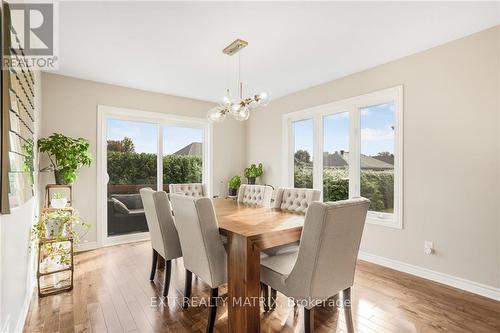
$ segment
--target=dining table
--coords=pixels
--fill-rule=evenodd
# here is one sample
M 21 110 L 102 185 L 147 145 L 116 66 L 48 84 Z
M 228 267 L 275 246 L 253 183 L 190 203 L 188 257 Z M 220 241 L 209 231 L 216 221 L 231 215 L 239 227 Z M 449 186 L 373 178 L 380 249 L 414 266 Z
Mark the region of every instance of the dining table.
M 218 198 L 213 200 L 215 212 L 218 220 L 220 234 L 228 238 L 226 248 L 228 256 L 227 263 L 228 285 L 228 318 L 229 332 L 248 333 L 260 332 L 260 257 L 263 250 L 295 242 L 300 239 L 305 218 L 304 215 L 284 212 L 278 209 L 245 204 L 240 203 L 234 200 Z

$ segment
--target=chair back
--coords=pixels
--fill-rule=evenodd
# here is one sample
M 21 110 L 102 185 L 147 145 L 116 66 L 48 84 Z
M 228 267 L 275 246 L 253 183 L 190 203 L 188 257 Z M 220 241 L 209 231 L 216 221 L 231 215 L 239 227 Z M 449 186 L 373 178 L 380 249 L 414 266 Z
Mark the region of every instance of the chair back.
M 326 299 L 353 285 L 357 257 L 362 234 L 370 201 L 365 198 L 355 198 L 353 199 L 327 203 L 317 202 L 312 202 L 307 212 L 296 263 L 286 281 L 292 297 L 307 297 L 311 299 Z
M 210 198 L 197 198 L 189 197 L 173 193 L 170 197 L 175 217 L 176 226 L 179 234 L 181 246 L 183 251 L 183 259 L 185 268 L 195 274 L 208 284 L 212 288 L 216 288 L 227 282 L 226 266 L 227 262 L 227 255 L 220 235 L 217 221 L 212 201 Z
M 271 199 L 273 191 L 272 187 L 267 185 L 252 185 L 244 184 L 240 186 L 238 193 L 238 197 L 237 201 L 241 203 L 254 205 L 262 207 L 271 207 Z
M 280 209 L 286 211 L 297 213 L 306 213 L 308 208 L 313 201 L 320 201 L 321 192 L 320 190 L 299 188 L 278 188 L 275 199 L 274 204 L 274 208 Z
M 172 194 L 182 194 L 186 196 L 197 197 L 195 198 L 201 197 L 203 197 L 207 196 L 206 190 L 206 186 L 204 184 L 198 183 L 188 183 L 184 184 L 170 184 L 169 187 L 169 193 Z
M 167 193 L 163 191 L 156 192 L 150 188 L 140 188 L 140 194 L 143 204 L 150 235 L 152 247 L 165 259 L 169 260 L 181 257 L 182 253 L 179 238 L 171 211 L 170 204 L 168 200 Z

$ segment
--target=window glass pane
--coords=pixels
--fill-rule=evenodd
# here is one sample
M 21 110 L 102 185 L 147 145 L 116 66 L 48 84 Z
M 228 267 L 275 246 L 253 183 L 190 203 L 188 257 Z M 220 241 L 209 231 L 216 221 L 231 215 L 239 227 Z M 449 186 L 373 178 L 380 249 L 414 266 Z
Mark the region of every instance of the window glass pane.
M 344 200 L 349 198 L 349 144 L 349 113 L 345 112 L 324 117 L 323 122 L 323 201 L 333 201 Z
M 293 122 L 294 144 L 294 188 L 313 188 L 313 120 L 311 119 L 304 120 Z
M 163 126 L 163 181 L 165 190 L 167 190 L 169 184 L 186 183 L 202 183 L 203 161 L 203 129 L 197 128 L 167 126 Z
M 141 200 L 139 190 L 144 187 L 150 187 L 156 190 L 157 186 L 157 173 L 158 125 L 144 122 L 109 119 L 107 123 L 107 170 L 109 181 L 107 186 L 108 198 L 108 220 L 108 236 L 113 236 L 148 231 L 147 225 Z
M 360 159 L 361 167 L 361 187 L 360 185 L 361 196 L 365 197 L 371 200 L 370 210 L 378 212 L 394 213 L 394 161 L 395 137 L 394 133 L 395 115 L 395 106 L 393 102 L 369 107 L 361 109 L 361 155 Z

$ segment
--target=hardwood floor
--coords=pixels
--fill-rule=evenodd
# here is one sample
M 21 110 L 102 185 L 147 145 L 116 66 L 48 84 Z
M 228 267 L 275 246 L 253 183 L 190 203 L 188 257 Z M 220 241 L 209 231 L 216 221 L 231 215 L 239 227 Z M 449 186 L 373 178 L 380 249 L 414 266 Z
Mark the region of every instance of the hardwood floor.
M 105 248 L 76 255 L 75 287 L 73 291 L 40 299 L 34 294 L 25 326 L 26 332 L 205 332 L 208 312 L 206 305 L 209 289 L 200 279 L 193 279 L 192 295 L 199 306 L 192 306 L 182 311 L 182 293 L 184 285 L 184 268 L 181 260 L 173 260 L 168 306 L 160 306 L 160 298 L 162 291 L 163 271 L 157 271 L 154 284 L 149 281 L 149 273 L 151 262 L 151 249 L 148 241 Z M 356 332 L 500 332 L 500 303 L 495 301 L 359 260 L 354 286 L 352 290 L 352 315 Z M 261 312 L 262 332 L 301 332 L 303 328 L 303 313 L 301 309 L 288 305 L 285 297 L 279 294 L 277 309 L 267 313 Z M 315 313 L 315 332 L 346 332 L 343 310 L 318 309 Z M 222 305 L 218 310 L 215 332 L 227 332 L 227 307 Z M 223 287 L 219 294 L 224 297 L 226 291 Z

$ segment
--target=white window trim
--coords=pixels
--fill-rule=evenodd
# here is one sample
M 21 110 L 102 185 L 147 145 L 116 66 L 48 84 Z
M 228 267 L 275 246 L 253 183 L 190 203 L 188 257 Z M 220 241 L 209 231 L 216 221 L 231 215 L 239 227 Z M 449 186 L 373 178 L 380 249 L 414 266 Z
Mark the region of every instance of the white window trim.
M 294 148 L 295 148 L 292 122 L 309 119 L 313 119 L 314 126 L 313 137 L 313 187 L 322 191 L 323 183 L 323 117 L 338 113 L 349 112 L 350 120 L 349 159 L 349 197 L 360 196 L 360 163 L 361 139 L 359 134 L 360 128 L 360 109 L 393 101 L 395 108 L 395 131 L 394 198 L 395 214 L 387 214 L 369 211 L 367 218 L 367 223 L 401 229 L 403 228 L 403 212 L 404 208 L 403 193 L 403 130 L 404 126 L 403 119 L 403 85 L 398 86 L 310 108 L 282 115 L 282 127 L 283 131 L 282 138 L 282 186 L 293 187 L 293 160 Z
M 108 177 L 106 173 L 107 169 L 107 158 L 106 160 L 107 147 L 105 138 L 107 137 L 106 132 L 107 128 L 106 123 L 108 119 L 118 119 L 130 121 L 137 121 L 150 123 L 158 125 L 158 137 L 157 152 L 158 156 L 163 155 L 163 126 L 169 126 L 186 127 L 203 129 L 204 134 L 203 141 L 203 176 L 202 181 L 206 186 L 208 196 L 211 197 L 213 189 L 213 172 L 212 163 L 213 159 L 212 150 L 212 140 L 213 125 L 204 118 L 187 117 L 155 112 L 101 105 L 97 105 L 97 110 L 97 218 L 97 241 L 100 247 L 149 239 L 149 232 L 139 233 L 127 235 L 108 237 L 107 232 L 107 206 L 105 201 L 107 197 L 107 187 Z M 159 189 L 163 188 L 163 166 L 161 159 L 157 159 L 157 185 Z

